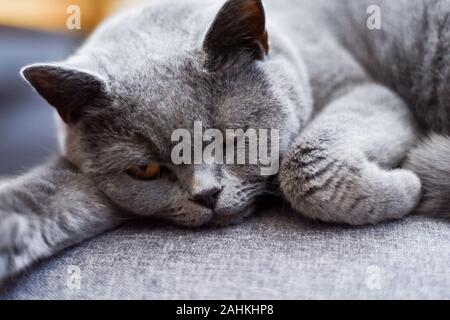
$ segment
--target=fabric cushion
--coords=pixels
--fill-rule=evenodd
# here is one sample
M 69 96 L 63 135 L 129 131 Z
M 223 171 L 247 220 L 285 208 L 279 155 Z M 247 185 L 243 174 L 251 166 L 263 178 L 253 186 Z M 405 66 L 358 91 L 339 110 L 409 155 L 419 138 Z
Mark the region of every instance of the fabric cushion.
M 5 299 L 229 299 L 296 299 L 397 298 L 427 299 L 450 298 L 450 230 L 448 221 L 433 220 L 425 217 L 412 216 L 400 221 L 376 226 L 359 228 L 325 225 L 305 220 L 292 213 L 272 209 L 239 225 L 225 229 L 185 230 L 162 224 L 137 221 L 122 228 L 93 239 L 40 264 L 7 286 L 0 298 Z M 71 277 L 81 275 L 75 284 Z

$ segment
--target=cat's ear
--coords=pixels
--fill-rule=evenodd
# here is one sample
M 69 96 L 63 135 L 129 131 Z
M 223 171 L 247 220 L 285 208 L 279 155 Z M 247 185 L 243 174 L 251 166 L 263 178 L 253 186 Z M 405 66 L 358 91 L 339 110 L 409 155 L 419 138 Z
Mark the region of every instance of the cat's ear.
M 41 96 L 51 105 L 56 108 L 62 119 L 68 124 L 75 124 L 81 117 L 86 108 L 94 104 L 100 98 L 107 96 L 107 86 L 105 81 L 99 76 L 89 72 L 73 68 L 52 64 L 34 64 L 26 67 L 22 69 L 22 75 Z
M 269 52 L 268 35 L 265 25 L 265 14 L 263 5 L 261 0 L 228 0 L 220 10 L 207 33 L 206 37 L 203 44 L 203 48 L 208 55 L 209 60 L 222 59 L 244 51 L 251 54 L 254 59 L 263 59 Z

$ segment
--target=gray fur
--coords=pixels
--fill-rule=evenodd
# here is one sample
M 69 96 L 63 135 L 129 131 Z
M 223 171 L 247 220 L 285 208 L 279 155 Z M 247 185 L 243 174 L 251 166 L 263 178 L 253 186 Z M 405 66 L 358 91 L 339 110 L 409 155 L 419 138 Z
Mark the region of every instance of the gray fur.
M 280 184 L 285 196 L 298 211 L 312 218 L 324 221 L 352 224 L 356 225 L 380 222 L 396 218 L 400 218 L 409 213 L 415 208 L 420 198 L 421 186 L 419 179 L 413 172 L 402 169 L 390 170 L 399 164 L 409 148 L 413 147 L 416 133 L 413 120 L 406 106 L 401 99 L 385 88 L 372 84 L 359 86 L 328 105 L 312 122 L 301 135 L 283 163 L 280 174 Z
M 409 153 L 407 162 L 405 166 L 417 173 L 420 177 L 423 185 L 423 196 L 418 211 L 419 213 L 433 215 L 435 216 L 449 218 L 450 214 L 450 196 L 449 192 L 450 188 L 450 137 L 436 134 L 432 135 L 419 144 L 419 146 Z
M 154 4 L 125 13 L 111 20 L 98 30 L 85 45 L 61 67 L 88 71 L 107 82 L 108 102 L 94 103 L 88 108 L 79 122 L 65 126 L 64 155 L 84 173 L 95 181 L 102 192 L 125 210 L 141 215 L 160 217 L 186 226 L 198 226 L 206 223 L 225 224 L 240 220 L 251 212 L 254 198 L 266 189 L 265 178 L 259 176 L 260 167 L 254 166 L 213 166 L 207 169 L 202 166 L 174 166 L 171 162 L 171 133 L 178 128 L 192 129 L 194 121 L 202 121 L 204 127 L 222 129 L 232 128 L 279 129 L 288 122 L 294 131 L 282 132 L 281 148 L 283 153 L 312 110 L 308 88 L 296 87 L 298 83 L 305 83 L 303 68 L 293 73 L 284 60 L 268 58 L 265 62 L 255 61 L 246 51 L 238 53 L 218 70 L 211 72 L 206 68 L 208 60 L 202 48 L 205 35 L 220 6 L 214 5 L 212 9 L 203 2 L 191 3 Z M 133 164 L 144 164 L 155 162 L 165 165 L 172 173 L 156 181 L 138 181 L 125 174 L 123 169 Z M 199 184 L 210 184 L 211 180 L 223 189 L 214 211 L 191 202 L 192 194 Z M 275 36 L 272 51 L 279 47 Z
M 47 164 L 35 169 L 22 177 L 9 181 L 0 182 L 0 278 L 6 275 L 15 274 L 37 260 L 48 257 L 67 247 L 117 226 L 128 218 L 119 210 L 102 194 L 98 190 L 93 182 L 83 175 L 71 164 L 67 160 L 60 158 L 50 160 Z
M 405 0 L 391 1 L 265 0 L 266 16 L 245 16 L 247 5 L 255 5 L 251 15 L 262 14 L 259 0 L 231 0 L 221 13 L 225 20 L 214 20 L 223 3 L 210 0 L 155 1 L 120 14 L 104 23 L 76 53 L 64 62 L 29 66 L 22 74 L 46 100 L 56 108 L 64 121 L 59 120 L 62 162 L 68 161 L 75 167 L 62 169 L 51 163 L 23 177 L 4 183 L 0 190 L 1 229 L 1 236 L 0 276 L 16 272 L 36 260 L 119 224 L 117 211 L 162 218 L 184 226 L 225 225 L 238 222 L 251 213 L 259 196 L 266 194 L 272 182 L 261 176 L 258 166 L 218 165 L 175 166 L 170 162 L 171 133 L 178 128 L 192 129 L 194 121 L 202 121 L 206 128 L 281 129 L 280 153 L 283 160 L 278 180 L 283 195 L 300 214 L 317 220 L 358 225 L 402 218 L 416 207 L 422 194 L 420 176 L 425 196 L 422 208 L 442 212 L 448 199 L 450 169 L 447 138 L 437 137 L 413 150 L 406 169 L 401 168 L 403 160 L 425 132 L 449 133 L 450 95 L 448 88 L 450 67 L 448 0 Z M 145 165 L 149 163 L 160 163 L 167 168 L 158 180 L 142 181 L 131 178 L 123 171 L 130 165 Z M 374 2 L 382 7 L 383 29 L 371 31 L 366 28 L 366 7 Z M 198 194 L 212 189 L 221 191 L 213 209 L 192 201 Z M 269 31 L 269 53 L 265 44 L 264 29 Z
M 284 164 L 280 176 L 281 187 L 291 204 L 305 215 L 321 220 L 359 224 L 372 223 L 400 217 L 411 211 L 419 199 L 420 184 L 417 178 L 410 170 L 389 170 L 397 168 L 417 139 L 425 132 L 433 131 L 446 134 L 450 129 L 450 99 L 448 85 L 450 81 L 450 34 L 450 1 L 382 1 L 318 1 L 306 13 L 319 12 L 315 19 L 323 28 L 315 28 L 316 24 L 297 28 L 314 41 L 301 49 L 307 64 L 315 99 L 315 110 L 322 113 L 313 121 L 297 141 Z M 443 157 L 428 157 L 429 164 L 413 165 L 418 158 L 416 152 L 407 168 L 413 168 L 423 181 L 423 193 L 445 201 L 449 196 L 450 183 L 448 165 L 440 164 L 440 179 L 432 183 L 427 168 L 436 170 L 437 162 Z M 294 173 L 288 169 L 304 162 L 300 150 L 305 146 L 312 147 L 317 146 L 324 150 L 313 155 L 320 159 L 325 158 L 321 165 L 307 166 Z M 370 31 L 366 25 L 366 11 L 369 5 L 379 5 L 382 15 L 382 29 Z M 390 87 L 394 92 L 372 88 L 369 93 L 367 86 L 372 82 Z M 422 212 L 433 214 L 429 209 L 438 209 L 440 201 L 436 201 L 436 206 L 422 206 Z M 330 130 L 332 136 L 327 143 L 317 143 L 318 136 L 330 136 Z M 439 139 L 441 146 L 435 142 L 434 147 L 441 150 L 446 146 L 444 137 Z M 317 172 L 321 174 L 311 182 L 304 180 Z M 354 145 L 359 139 L 364 139 L 365 144 L 362 148 Z M 361 168 L 372 167 L 372 174 Z M 383 108 L 371 99 L 382 101 Z M 408 113 L 406 106 L 415 116 L 414 120 Z M 347 164 L 356 161 L 356 169 Z M 359 102 L 355 107 L 355 98 L 359 96 Z M 379 179 L 372 175 L 378 171 Z M 311 193 L 311 186 L 318 192 Z M 339 116 L 344 109 L 345 117 Z M 425 148 L 419 146 L 418 153 Z M 307 198 L 301 195 L 307 191 Z M 389 110 L 389 105 L 397 107 Z

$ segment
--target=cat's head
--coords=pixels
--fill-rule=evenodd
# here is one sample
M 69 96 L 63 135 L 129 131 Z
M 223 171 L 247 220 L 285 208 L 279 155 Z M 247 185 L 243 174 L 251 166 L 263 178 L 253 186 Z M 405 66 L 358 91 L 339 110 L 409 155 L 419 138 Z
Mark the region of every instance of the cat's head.
M 219 164 L 187 164 L 175 165 L 172 160 L 172 150 L 175 144 L 171 139 L 173 131 L 183 128 L 192 133 L 195 121 L 201 121 L 204 129 L 216 129 L 223 132 L 227 129 L 259 129 L 280 130 L 280 153 L 284 152 L 300 122 L 291 107 L 307 108 L 298 103 L 302 99 L 279 63 L 268 59 L 269 45 L 265 22 L 264 10 L 260 0 L 229 0 L 215 15 L 203 32 L 201 18 L 195 27 L 190 20 L 201 7 L 147 7 L 137 12 L 117 18 L 100 28 L 80 51 L 64 63 L 31 65 L 23 69 L 23 75 L 41 96 L 57 109 L 65 129 L 63 146 L 66 157 L 94 180 L 101 191 L 120 207 L 135 214 L 161 217 L 186 226 L 199 226 L 208 223 L 225 224 L 239 221 L 250 213 L 258 196 L 264 194 L 269 177 L 261 175 L 261 165 Z M 201 42 L 196 41 L 196 34 L 201 34 Z M 173 42 L 172 49 L 166 42 Z M 191 25 L 191 33 L 185 30 Z

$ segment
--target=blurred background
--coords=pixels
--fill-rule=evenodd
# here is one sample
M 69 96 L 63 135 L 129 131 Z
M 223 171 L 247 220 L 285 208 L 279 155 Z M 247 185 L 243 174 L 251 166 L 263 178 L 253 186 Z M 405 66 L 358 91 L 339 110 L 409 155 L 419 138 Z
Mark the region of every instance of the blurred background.
M 57 61 L 65 58 L 72 53 L 102 20 L 119 9 L 134 4 L 140 0 L 0 0 L 0 176 L 16 174 L 44 161 L 57 148 L 53 120 L 53 109 L 30 88 L 21 78 L 19 72 L 23 66 L 32 63 Z M 79 7 L 80 29 L 70 29 L 66 23 L 74 18 L 73 4 Z

